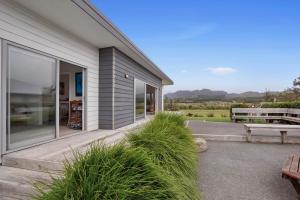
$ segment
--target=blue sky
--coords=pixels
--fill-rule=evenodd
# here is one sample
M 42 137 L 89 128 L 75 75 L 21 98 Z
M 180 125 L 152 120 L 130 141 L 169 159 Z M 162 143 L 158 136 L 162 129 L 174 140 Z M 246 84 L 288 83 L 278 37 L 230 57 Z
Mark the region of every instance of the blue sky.
M 93 0 L 94 5 L 102 12 L 134 42 L 153 61 L 174 80 L 175 84 L 166 88 L 167 92 L 185 89 L 193 90 L 205 88 L 223 90 L 230 92 L 277 90 L 282 90 L 291 86 L 293 79 L 300 75 L 300 0 L 165 0 Z

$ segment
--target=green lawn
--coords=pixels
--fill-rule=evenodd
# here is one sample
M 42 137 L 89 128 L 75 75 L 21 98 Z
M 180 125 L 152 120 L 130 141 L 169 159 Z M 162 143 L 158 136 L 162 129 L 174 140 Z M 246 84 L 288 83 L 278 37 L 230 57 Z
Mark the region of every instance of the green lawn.
M 193 119 L 209 121 L 220 122 L 229 122 L 231 121 L 230 116 L 230 111 L 228 110 L 181 110 L 182 113 L 189 119 Z

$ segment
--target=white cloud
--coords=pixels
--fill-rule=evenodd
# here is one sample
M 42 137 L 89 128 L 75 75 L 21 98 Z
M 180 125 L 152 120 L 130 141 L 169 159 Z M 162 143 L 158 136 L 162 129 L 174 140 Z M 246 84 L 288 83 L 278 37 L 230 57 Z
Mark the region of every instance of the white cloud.
M 236 69 L 229 67 L 216 67 L 212 68 L 208 68 L 207 70 L 214 74 L 219 75 L 225 75 L 230 74 L 236 72 Z
M 180 73 L 187 73 L 188 71 L 184 69 L 180 71 L 182 72 Z

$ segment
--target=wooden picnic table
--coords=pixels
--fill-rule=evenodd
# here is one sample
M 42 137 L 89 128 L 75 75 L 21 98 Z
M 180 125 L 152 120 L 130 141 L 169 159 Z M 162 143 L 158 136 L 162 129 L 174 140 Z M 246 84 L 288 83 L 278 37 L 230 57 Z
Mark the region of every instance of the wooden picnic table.
M 296 191 L 298 195 L 298 199 L 300 199 L 300 162 L 300 155 L 290 155 L 287 160 L 282 169 L 282 177 L 287 179 L 290 180 Z

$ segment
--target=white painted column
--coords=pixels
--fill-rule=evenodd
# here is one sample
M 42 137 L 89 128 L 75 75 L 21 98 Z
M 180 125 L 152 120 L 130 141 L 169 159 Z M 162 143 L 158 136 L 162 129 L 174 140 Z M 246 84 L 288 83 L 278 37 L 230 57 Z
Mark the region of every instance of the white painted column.
M 136 80 L 134 77 L 134 87 L 133 98 L 133 102 L 134 116 L 134 124 L 136 121 Z
M 161 101 L 162 105 L 161 106 L 161 111 L 164 111 L 164 98 L 163 85 L 161 87 L 161 99 L 162 97 Z
M 144 119 L 146 119 L 147 115 L 146 111 L 147 112 L 146 106 L 147 106 L 146 102 L 147 92 L 146 87 L 147 89 L 146 85 L 147 86 L 145 82 L 144 83 Z
M 55 106 L 56 110 L 55 112 L 56 114 L 56 123 L 55 130 L 56 128 L 55 134 L 55 138 L 59 138 L 60 137 L 59 130 L 60 130 L 59 127 L 60 123 L 59 116 L 59 90 L 60 74 L 60 60 L 56 60 L 56 108 Z
M 2 101 L 2 83 L 1 85 L 2 78 L 1 80 L 2 76 L 2 56 L 1 58 L 2 54 L 2 40 L 0 37 L 0 114 L 1 112 L 0 117 L 0 124 L 2 124 L 2 112 L 3 114 L 2 110 L 3 108 L 2 103 L 1 99 Z M 4 134 L 3 132 L 3 128 L 0 128 L 0 163 L 2 163 L 2 158 L 1 160 L 2 154 L 2 134 Z

